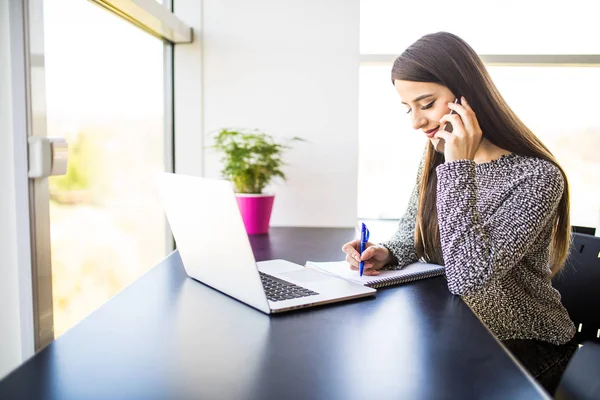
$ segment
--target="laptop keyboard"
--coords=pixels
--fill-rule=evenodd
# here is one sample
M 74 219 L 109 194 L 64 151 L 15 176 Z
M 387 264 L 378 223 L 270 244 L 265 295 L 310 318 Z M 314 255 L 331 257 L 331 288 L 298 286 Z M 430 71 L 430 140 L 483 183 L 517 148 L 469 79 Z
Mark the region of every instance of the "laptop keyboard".
M 269 300 L 275 302 L 279 301 L 318 295 L 319 293 L 277 278 L 260 271 L 260 275 L 265 292 Z

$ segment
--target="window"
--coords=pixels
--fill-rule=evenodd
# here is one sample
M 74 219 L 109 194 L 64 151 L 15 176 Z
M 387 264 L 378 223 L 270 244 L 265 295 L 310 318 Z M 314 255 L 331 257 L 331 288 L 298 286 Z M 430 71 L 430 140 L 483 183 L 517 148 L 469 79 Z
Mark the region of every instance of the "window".
M 600 67 L 547 67 L 521 66 L 519 67 L 488 67 L 492 78 L 508 103 L 523 121 L 549 148 L 566 172 L 569 180 L 571 193 L 571 224 L 576 225 L 597 227 L 600 221 L 600 154 L 597 150 L 600 146 L 600 123 L 597 118 L 598 102 L 595 95 L 600 89 Z
M 422 155 L 426 141 L 425 137 L 412 129 L 408 115 L 404 113 L 400 99 L 391 81 L 391 66 L 386 63 L 370 63 L 361 65 L 359 75 L 359 123 L 358 210 L 359 218 L 370 219 L 397 219 L 404 211 L 415 183 L 417 168 Z
M 440 31 L 447 31 L 457 34 L 481 54 L 600 54 L 600 43 L 597 39 L 597 23 L 598 7 L 594 2 L 587 0 L 572 0 L 566 5 L 558 0 L 492 0 L 484 2 L 476 0 L 459 0 L 452 2 L 445 0 L 429 0 L 425 2 L 412 2 L 388 0 L 362 0 L 360 6 L 361 31 L 360 36 L 360 54 L 399 54 L 412 43 L 424 34 Z
M 402 16 L 422 15 L 422 3 L 379 1 L 361 1 L 361 49 L 359 117 L 359 218 L 399 218 L 404 211 L 413 186 L 417 167 L 425 143 L 422 135 L 412 130 L 409 119 L 404 117 L 398 96 L 390 80 L 391 67 L 395 56 L 434 26 L 434 31 L 447 30 L 462 37 L 486 59 L 495 59 L 494 65 L 488 65 L 488 71 L 509 105 L 517 114 L 552 151 L 567 174 L 571 187 L 571 221 L 573 225 L 600 226 L 600 154 L 596 150 L 600 144 L 600 125 L 596 117 L 597 102 L 593 97 L 600 89 L 600 67 L 597 63 L 600 46 L 591 31 L 593 25 L 584 23 L 593 13 L 588 2 L 577 1 L 566 8 L 555 2 L 518 2 L 497 2 L 494 18 L 478 18 L 478 14 L 489 16 L 491 9 L 486 2 L 486 12 L 479 12 L 479 3 L 464 1 L 453 3 L 435 1 L 428 3 L 427 9 L 444 10 L 428 18 L 426 27 L 419 18 L 406 18 Z M 580 65 L 552 64 L 551 58 L 543 56 L 545 67 L 533 64 L 538 54 L 575 56 Z M 506 21 L 510 21 L 511 29 L 506 29 Z M 535 37 L 527 33 L 536 31 Z M 527 23 L 517 23 L 525 18 Z M 471 13 L 462 13 L 467 8 Z
M 77 0 L 44 0 L 47 127 L 49 136 L 67 137 L 70 147 L 70 160 L 67 175 L 49 178 L 53 305 L 55 338 L 60 335 L 160 261 L 167 251 L 164 215 L 154 188 L 154 174 L 171 168 L 164 163 L 165 147 L 165 83 L 163 79 L 163 57 L 165 43 L 89 2 Z

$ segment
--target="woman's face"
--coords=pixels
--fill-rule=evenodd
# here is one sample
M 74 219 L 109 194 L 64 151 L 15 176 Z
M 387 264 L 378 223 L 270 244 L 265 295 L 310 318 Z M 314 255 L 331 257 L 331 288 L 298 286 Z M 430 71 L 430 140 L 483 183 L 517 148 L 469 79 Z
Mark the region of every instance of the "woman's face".
M 406 106 L 406 111 L 411 118 L 413 129 L 420 130 L 430 139 L 435 148 L 437 140 L 433 138 L 436 132 L 441 128 L 439 120 L 451 111 L 446 103 L 453 102 L 455 99 L 453 93 L 446 87 L 437 83 L 425 82 L 417 82 L 401 80 L 395 80 L 395 87 L 401 98 L 402 104 Z

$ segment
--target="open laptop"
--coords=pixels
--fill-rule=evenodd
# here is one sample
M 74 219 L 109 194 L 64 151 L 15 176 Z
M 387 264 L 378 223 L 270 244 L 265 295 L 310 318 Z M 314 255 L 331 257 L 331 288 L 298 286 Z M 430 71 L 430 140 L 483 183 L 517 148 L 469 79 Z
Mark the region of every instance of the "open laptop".
M 265 313 L 275 313 L 373 295 L 377 290 L 322 273 L 285 260 L 271 260 L 256 263 L 231 184 L 227 181 L 167 173 L 159 175 L 159 189 L 166 215 L 178 248 L 186 273 L 191 277 Z

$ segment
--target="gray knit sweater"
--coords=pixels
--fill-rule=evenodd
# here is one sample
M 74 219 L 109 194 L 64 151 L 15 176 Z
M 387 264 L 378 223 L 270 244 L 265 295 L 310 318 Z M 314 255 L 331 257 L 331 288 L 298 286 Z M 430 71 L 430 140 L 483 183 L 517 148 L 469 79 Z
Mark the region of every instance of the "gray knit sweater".
M 437 167 L 437 208 L 443 258 L 450 292 L 460 296 L 499 339 L 536 339 L 562 345 L 573 337 L 575 328 L 560 300 L 560 295 L 551 285 L 549 259 L 549 250 L 551 243 L 552 223 L 564 186 L 564 181 L 559 169 L 552 163 L 539 159 L 511 154 L 481 165 L 467 159 L 444 163 Z M 407 211 L 400 221 L 398 230 L 389 241 L 382 243 L 398 259 L 398 264 L 386 268 L 400 268 L 417 260 L 414 244 L 414 235 L 421 169 Z

